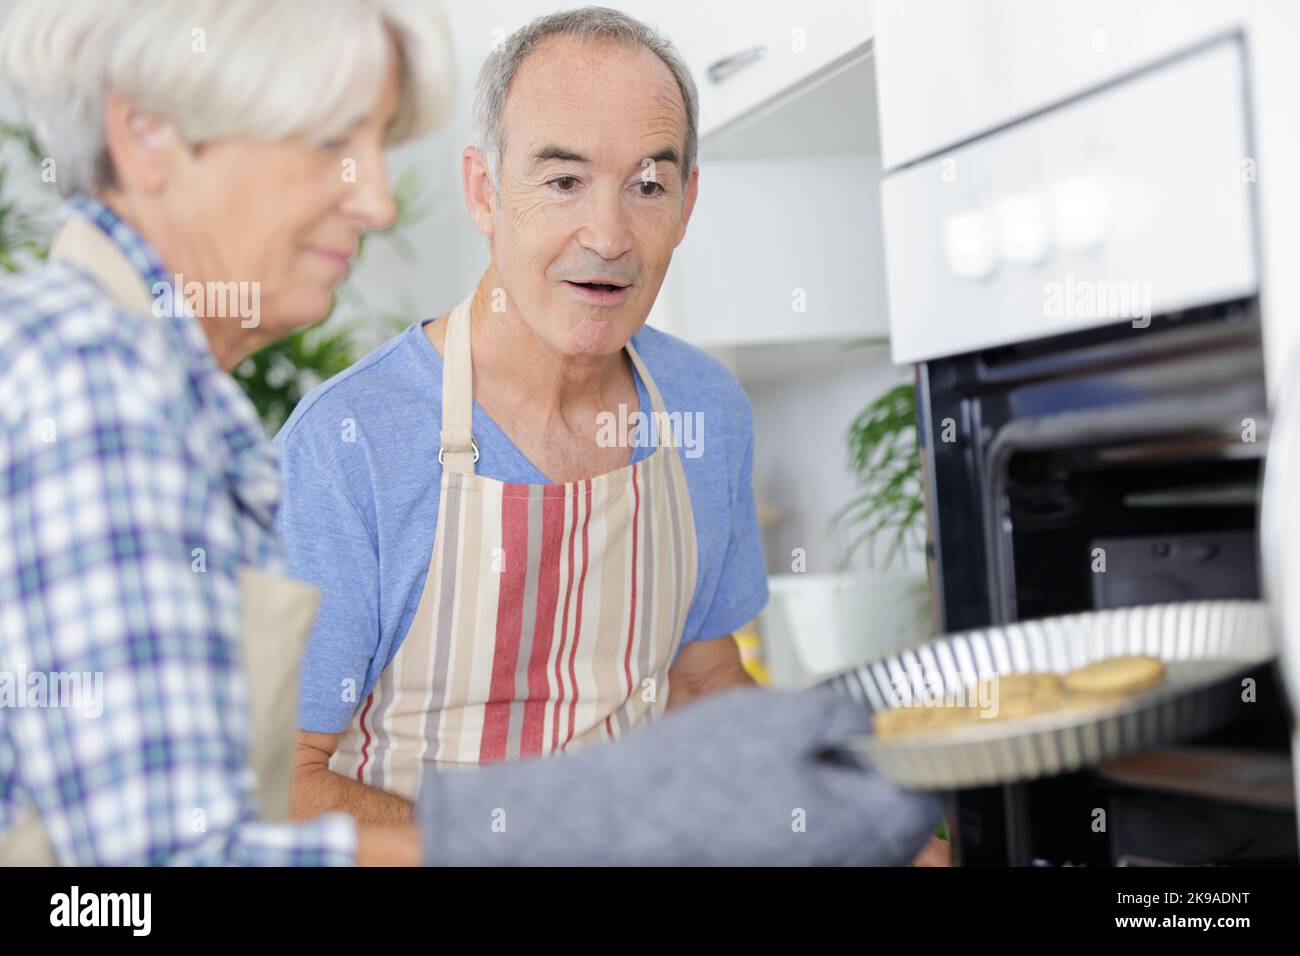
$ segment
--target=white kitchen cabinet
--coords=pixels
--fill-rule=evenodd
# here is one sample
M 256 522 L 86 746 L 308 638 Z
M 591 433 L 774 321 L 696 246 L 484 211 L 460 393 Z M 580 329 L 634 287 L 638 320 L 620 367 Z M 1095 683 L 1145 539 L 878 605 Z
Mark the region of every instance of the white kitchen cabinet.
M 710 136 L 814 76 L 868 40 L 871 34 L 871 0 L 809 0 L 796 4 L 778 0 L 699 2 L 695 0 L 633 0 L 619 5 L 625 11 L 657 27 L 672 40 L 690 66 L 700 95 L 700 136 Z
M 883 84 L 880 106 L 884 167 L 887 171 L 925 157 L 1097 87 L 1197 44 L 1239 29 L 1249 13 L 1271 5 L 1237 0 L 922 0 L 877 0 L 873 13 L 879 75 L 889 80 Z
M 700 197 L 686 243 L 678 250 L 683 259 L 680 280 L 686 334 L 700 346 L 824 340 L 885 333 L 888 327 L 883 279 L 877 166 L 871 153 L 821 156 L 719 160 L 702 167 Z

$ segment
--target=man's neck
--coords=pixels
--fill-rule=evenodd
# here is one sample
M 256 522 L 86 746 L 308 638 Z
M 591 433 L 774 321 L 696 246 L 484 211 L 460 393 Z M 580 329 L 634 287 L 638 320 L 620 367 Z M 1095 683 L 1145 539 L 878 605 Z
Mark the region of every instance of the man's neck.
M 480 282 L 471 304 L 471 339 L 476 386 L 481 383 L 484 389 L 475 393 L 508 396 L 510 404 L 527 405 L 534 421 L 573 421 L 586 413 L 610 410 L 616 398 L 631 379 L 625 350 L 603 355 L 577 356 L 561 353 L 534 331 L 511 304 L 504 312 L 492 312 L 493 290 L 501 285 L 490 269 Z

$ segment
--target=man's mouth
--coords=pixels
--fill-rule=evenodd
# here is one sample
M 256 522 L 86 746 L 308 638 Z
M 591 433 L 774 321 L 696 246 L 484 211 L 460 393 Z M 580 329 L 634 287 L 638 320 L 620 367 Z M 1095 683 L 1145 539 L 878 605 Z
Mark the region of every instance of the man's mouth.
M 584 301 L 600 304 L 612 304 L 618 302 L 624 297 L 629 286 L 621 283 L 597 280 L 583 281 L 564 280 L 564 284 L 570 288 L 580 298 Z

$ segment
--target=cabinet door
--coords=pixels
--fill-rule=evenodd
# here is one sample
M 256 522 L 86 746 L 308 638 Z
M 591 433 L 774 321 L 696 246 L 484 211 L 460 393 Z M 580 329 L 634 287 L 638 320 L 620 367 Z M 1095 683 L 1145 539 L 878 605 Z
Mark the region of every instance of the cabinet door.
M 1215 36 L 1239 28 L 1251 5 L 1238 0 L 971 0 L 879 0 L 873 10 L 884 168 L 891 170 L 1018 119 Z
M 700 96 L 700 135 L 704 137 L 783 92 L 864 43 L 871 35 L 871 1 L 863 0 L 806 0 L 798 4 L 765 0 L 757 2 L 700 2 L 696 0 L 631 0 L 617 6 L 661 30 L 676 45 L 691 68 Z
M 701 170 L 699 198 L 685 239 L 677 251 L 673 267 L 681 284 L 679 329 L 693 344 L 710 346 L 827 340 L 884 334 L 888 328 L 880 219 L 878 158 L 872 153 L 820 156 L 789 156 L 747 160 L 716 160 Z

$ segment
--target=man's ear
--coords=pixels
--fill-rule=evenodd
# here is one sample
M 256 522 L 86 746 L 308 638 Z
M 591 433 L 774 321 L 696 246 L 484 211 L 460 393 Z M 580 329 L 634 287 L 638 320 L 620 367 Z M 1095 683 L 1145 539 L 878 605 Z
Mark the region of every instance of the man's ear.
M 183 147 L 174 125 L 168 120 L 141 111 L 134 104 L 115 93 L 107 92 L 104 104 L 104 123 L 106 143 L 118 187 L 144 192 L 157 192 L 165 186 L 168 173 L 176 159 L 177 150 Z
M 696 201 L 698 192 L 699 169 L 697 165 L 692 170 L 690 178 L 687 185 L 677 239 L 674 244 L 674 249 L 681 242 L 685 235 L 688 223 Z
M 493 213 L 497 199 L 496 192 L 485 158 L 479 149 L 471 146 L 465 149 L 462 158 L 462 179 L 464 196 L 467 208 L 478 230 L 490 239 L 494 236 L 495 224 Z

